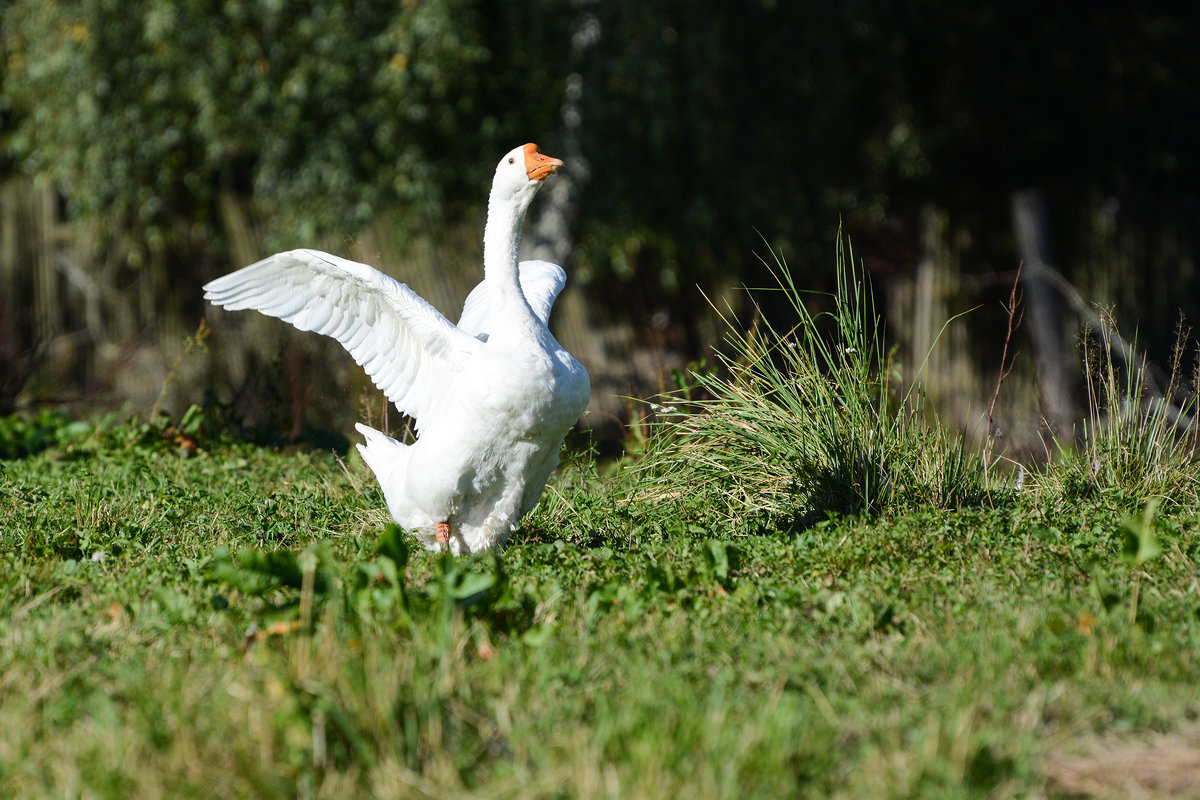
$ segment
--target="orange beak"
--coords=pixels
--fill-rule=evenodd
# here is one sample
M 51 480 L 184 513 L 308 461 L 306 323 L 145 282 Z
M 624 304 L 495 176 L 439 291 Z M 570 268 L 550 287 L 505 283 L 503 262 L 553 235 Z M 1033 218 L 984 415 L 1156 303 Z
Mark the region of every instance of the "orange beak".
M 530 142 L 524 146 L 525 162 L 528 178 L 532 181 L 540 181 L 553 174 L 564 165 L 561 160 L 542 154 L 536 144 Z

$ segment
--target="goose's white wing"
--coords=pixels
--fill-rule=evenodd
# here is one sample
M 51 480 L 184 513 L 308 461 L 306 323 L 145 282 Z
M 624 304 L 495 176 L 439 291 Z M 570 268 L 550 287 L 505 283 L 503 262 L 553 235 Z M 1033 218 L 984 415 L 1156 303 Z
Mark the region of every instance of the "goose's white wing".
M 427 410 L 443 403 L 439 391 L 464 361 L 483 347 L 481 341 L 459 330 L 438 311 L 408 287 L 369 266 L 315 250 L 300 249 L 276 254 L 205 285 L 205 298 L 229 310 L 252 309 L 283 320 L 304 331 L 313 331 L 337 339 L 399 410 L 419 422 Z
M 562 267 L 545 261 L 533 260 L 519 263 L 519 277 L 521 288 L 535 315 L 547 326 L 554 302 L 566 282 L 566 274 Z M 475 287 L 466 299 L 458 326 L 460 330 L 486 341 L 489 332 L 491 311 L 486 279 Z

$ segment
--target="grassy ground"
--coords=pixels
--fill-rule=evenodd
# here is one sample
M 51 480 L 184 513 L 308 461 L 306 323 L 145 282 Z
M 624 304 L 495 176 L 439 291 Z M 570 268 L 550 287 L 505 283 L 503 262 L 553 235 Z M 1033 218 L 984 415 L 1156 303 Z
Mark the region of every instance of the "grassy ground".
M 386 536 L 382 498 L 360 461 L 214 442 L 190 457 L 145 431 L 120 426 L 0 464 L 0 795 L 7 797 L 993 797 L 1200 796 L 1200 508 L 1165 503 L 1143 518 L 1139 501 L 1107 493 L 1067 501 L 1051 492 L 998 494 L 972 508 L 788 521 L 748 516 L 738 524 L 700 504 L 670 511 L 637 495 L 639 484 L 623 474 L 597 475 L 586 457 L 569 466 L 505 554 L 454 561 L 404 549 L 402 537 Z
M 1194 421 L 1200 374 L 1158 389 L 1136 368 L 1122 369 L 1108 345 L 1085 351 L 1091 410 L 1080 441 L 1041 469 L 1007 475 L 933 420 L 917 392 L 898 390 L 870 299 L 847 256 L 829 312 L 815 315 L 781 268 L 797 325 L 734 324 L 718 370 L 693 370 L 660 405 L 633 457 L 600 469 L 586 451 L 570 460 L 504 553 L 459 559 L 416 551 L 388 520 L 377 485 L 358 457 L 203 438 L 204 415 L 192 409 L 175 426 L 72 423 L 47 413 L 0 427 L 0 538 L 0 797 L 262 797 L 715 798 L 1200 797 L 1200 460 Z

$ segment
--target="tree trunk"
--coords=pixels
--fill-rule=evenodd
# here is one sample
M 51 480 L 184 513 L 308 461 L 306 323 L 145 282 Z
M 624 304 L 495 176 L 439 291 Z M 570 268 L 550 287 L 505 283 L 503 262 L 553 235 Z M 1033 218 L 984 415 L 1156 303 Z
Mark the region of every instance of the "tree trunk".
M 582 72 L 573 72 L 567 76 L 561 116 L 559 151 L 550 154 L 562 158 L 566 167 L 542 192 L 524 246 L 526 257 L 568 266 L 575 242 L 573 229 L 582 193 L 590 175 L 589 165 L 580 143 L 580 133 L 583 121 L 581 103 L 585 87 Z M 580 282 L 570 278 L 556 305 L 553 322 L 557 338 L 590 370 L 593 386 L 592 404 L 588 407 L 602 412 L 589 421 L 589 427 L 596 427 L 598 417 L 610 417 L 617 408 L 605 408 L 611 402 L 607 392 L 596 390 L 613 382 L 617 366 L 611 363 L 601 337 L 597 333 Z M 601 37 L 600 22 L 586 7 L 595 4 L 589 0 L 576 0 L 570 5 L 578 11 L 571 32 L 571 64 L 579 65 Z
M 1043 193 L 1038 189 L 1026 189 L 1013 192 L 1011 204 L 1014 231 L 1023 266 L 1022 281 L 1028 328 L 1031 336 L 1038 376 L 1041 414 L 1052 435 L 1059 437 L 1070 434 L 1072 419 L 1072 382 L 1067 364 L 1061 296 L 1045 272 L 1054 265 L 1050 247 L 1048 211 Z

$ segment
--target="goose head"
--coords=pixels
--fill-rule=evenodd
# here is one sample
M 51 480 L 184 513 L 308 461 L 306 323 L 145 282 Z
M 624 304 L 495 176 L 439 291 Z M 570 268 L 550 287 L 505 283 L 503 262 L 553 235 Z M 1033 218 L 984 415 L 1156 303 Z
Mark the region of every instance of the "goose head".
M 514 206 L 523 214 L 545 178 L 555 173 L 564 164 L 561 160 L 542 154 L 536 144 L 528 143 L 510 151 L 499 162 L 493 179 L 492 198 Z

